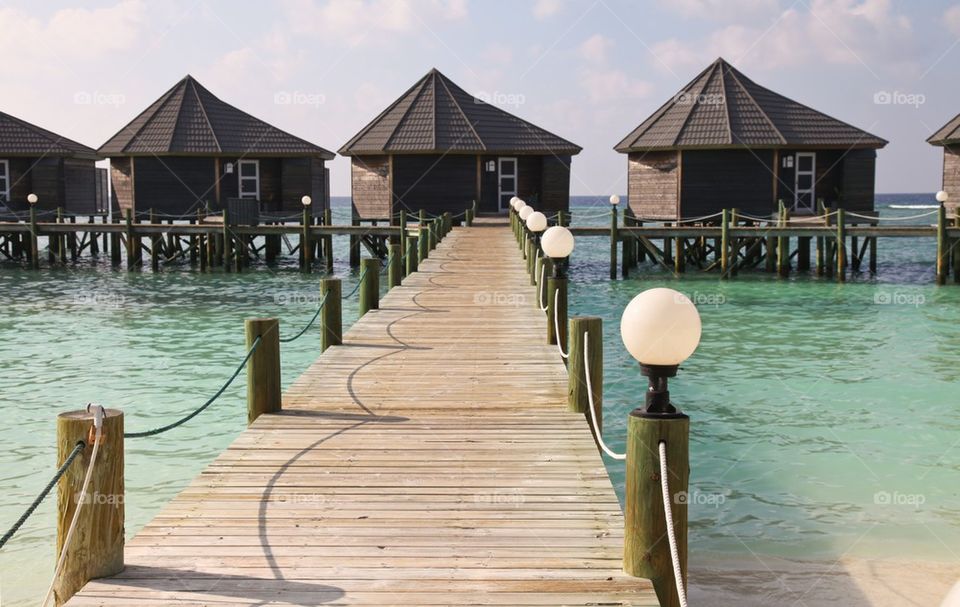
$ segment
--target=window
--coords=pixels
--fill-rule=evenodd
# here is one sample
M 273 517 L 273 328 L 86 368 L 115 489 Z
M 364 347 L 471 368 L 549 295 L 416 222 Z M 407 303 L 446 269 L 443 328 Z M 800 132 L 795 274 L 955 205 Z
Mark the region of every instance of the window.
M 0 202 L 8 202 L 10 198 L 10 187 L 11 183 L 9 169 L 9 160 L 0 160 Z
M 239 198 L 250 198 L 259 199 L 260 189 L 259 164 L 259 160 L 239 160 Z

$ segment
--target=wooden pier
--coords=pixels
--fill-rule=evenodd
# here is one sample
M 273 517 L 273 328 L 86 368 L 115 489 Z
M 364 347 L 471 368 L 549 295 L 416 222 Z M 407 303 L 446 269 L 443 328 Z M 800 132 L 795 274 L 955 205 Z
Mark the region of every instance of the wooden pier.
M 344 335 L 343 345 L 330 347 L 283 396 L 283 411 L 263 415 L 125 546 L 126 570 L 114 577 L 90 581 L 67 605 L 347 605 L 659 605 L 650 582 L 623 574 L 624 517 L 583 413 L 567 412 L 567 372 L 555 348 L 545 340 L 545 322 L 509 229 L 492 220 L 481 227 L 454 229 L 401 285 L 394 288 Z

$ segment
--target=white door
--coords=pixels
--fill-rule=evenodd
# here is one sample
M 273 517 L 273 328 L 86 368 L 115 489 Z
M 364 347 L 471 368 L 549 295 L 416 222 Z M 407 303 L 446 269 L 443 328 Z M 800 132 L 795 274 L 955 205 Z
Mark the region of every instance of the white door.
M 260 191 L 259 160 L 239 160 L 239 197 L 259 199 Z
M 794 206 L 794 211 L 809 212 L 815 212 L 816 154 L 811 152 L 797 152 L 795 160 L 795 176 L 794 191 L 795 195 Z
M 5 203 L 9 201 L 10 197 L 10 185 L 9 160 L 0 160 L 0 202 Z
M 517 179 L 518 167 L 517 158 L 513 157 L 500 157 L 498 160 L 498 182 L 499 204 L 499 210 L 503 211 L 509 208 L 511 198 L 517 195 Z

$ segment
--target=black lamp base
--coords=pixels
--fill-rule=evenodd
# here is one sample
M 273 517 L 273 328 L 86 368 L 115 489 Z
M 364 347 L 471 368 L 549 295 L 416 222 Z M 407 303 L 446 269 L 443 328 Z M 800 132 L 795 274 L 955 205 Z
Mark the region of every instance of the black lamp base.
M 676 376 L 679 365 L 649 365 L 641 364 L 641 373 L 648 378 L 649 384 L 645 396 L 645 403 L 643 408 L 635 410 L 632 414 L 644 417 L 668 418 L 679 417 L 686 417 L 670 401 L 670 396 L 668 388 L 668 378 Z

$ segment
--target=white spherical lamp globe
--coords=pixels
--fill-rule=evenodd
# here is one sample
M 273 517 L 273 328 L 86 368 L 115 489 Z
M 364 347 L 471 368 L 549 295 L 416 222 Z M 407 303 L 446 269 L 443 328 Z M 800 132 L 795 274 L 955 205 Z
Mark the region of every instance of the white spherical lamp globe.
M 534 213 L 534 209 L 528 205 L 522 207 L 519 211 L 519 216 L 525 223 L 530 215 Z
M 566 228 L 562 226 L 554 226 L 547 229 L 541 237 L 541 246 L 546 256 L 555 259 L 561 259 L 569 257 L 574 249 L 575 242 L 572 233 Z
M 32 193 L 28 194 L 27 199 L 28 203 L 32 204 L 36 204 L 38 201 L 38 197 L 35 193 Z
M 609 200 L 610 204 L 615 206 L 619 204 L 620 202 L 620 197 L 615 194 L 610 196 Z
M 680 364 L 692 355 L 699 343 L 701 335 L 701 319 L 696 307 L 687 296 L 670 288 L 653 288 L 640 293 L 626 306 L 621 319 L 621 336 L 624 344 L 631 355 L 643 365 L 675 366 Z
M 949 199 L 949 194 L 945 191 L 941 190 L 936 193 L 936 200 L 941 203 L 947 202 Z
M 520 200 L 518 197 L 514 196 L 510 199 L 509 205 L 514 209 L 518 208 L 517 207 L 518 201 Z
M 548 222 L 546 216 L 540 212 L 533 212 L 526 218 L 526 225 L 529 230 L 536 233 L 542 232 L 547 229 Z
M 311 205 L 312 201 L 311 197 L 307 195 L 306 195 L 301 198 L 301 202 L 304 207 Z

